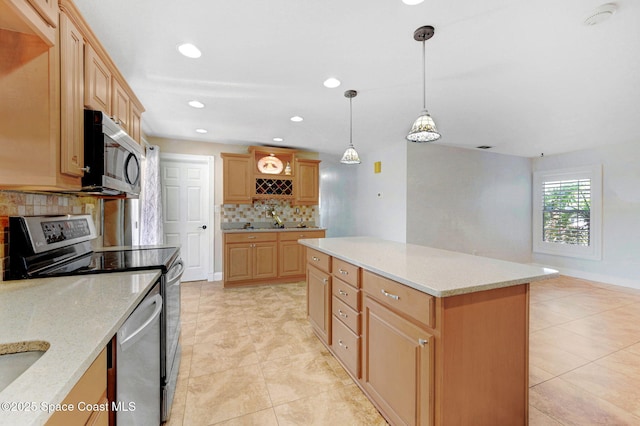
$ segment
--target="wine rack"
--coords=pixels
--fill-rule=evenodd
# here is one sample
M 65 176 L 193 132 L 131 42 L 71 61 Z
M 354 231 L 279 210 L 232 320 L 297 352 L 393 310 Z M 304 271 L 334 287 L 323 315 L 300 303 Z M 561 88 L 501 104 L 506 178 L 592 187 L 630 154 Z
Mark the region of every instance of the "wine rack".
M 293 180 L 275 179 L 257 178 L 256 181 L 255 194 L 259 196 L 262 195 L 293 196 Z

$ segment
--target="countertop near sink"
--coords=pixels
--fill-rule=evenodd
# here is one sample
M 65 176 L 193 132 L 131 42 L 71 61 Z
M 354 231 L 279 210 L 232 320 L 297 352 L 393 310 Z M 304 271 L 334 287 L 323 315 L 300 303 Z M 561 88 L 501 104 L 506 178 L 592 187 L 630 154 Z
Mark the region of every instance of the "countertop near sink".
M 36 340 L 48 341 L 51 345 L 47 352 L 26 371 L 0 393 L 0 425 L 28 425 L 43 424 L 50 415 L 45 408 L 52 404 L 60 404 L 69 392 L 160 276 L 160 270 L 156 271 L 114 273 L 27 280 L 0 283 L 0 344 Z M 31 411 L 16 404 L 26 404 L 35 409 Z M 23 408 L 16 411 L 7 410 L 7 405 L 12 408 Z
M 244 229 L 230 229 L 222 230 L 223 233 L 236 233 L 259 232 L 294 232 L 296 231 L 300 232 L 309 231 L 325 231 L 325 228 L 311 227 L 300 228 L 296 227 L 291 227 L 289 228 L 266 228 Z

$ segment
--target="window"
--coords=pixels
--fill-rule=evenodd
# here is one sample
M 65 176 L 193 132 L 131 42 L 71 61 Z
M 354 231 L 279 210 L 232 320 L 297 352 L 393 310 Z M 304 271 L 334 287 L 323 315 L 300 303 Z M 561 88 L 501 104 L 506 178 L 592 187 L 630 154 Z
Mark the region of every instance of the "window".
M 591 259 L 601 259 L 600 229 L 601 225 L 601 169 L 599 165 L 582 168 L 534 172 L 533 248 L 534 252 Z

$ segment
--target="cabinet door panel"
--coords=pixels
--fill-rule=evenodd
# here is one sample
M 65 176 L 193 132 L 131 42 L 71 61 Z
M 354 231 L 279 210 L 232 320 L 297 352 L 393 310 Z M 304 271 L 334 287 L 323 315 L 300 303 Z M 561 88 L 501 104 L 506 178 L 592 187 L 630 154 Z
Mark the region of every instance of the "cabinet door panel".
M 422 425 L 431 425 L 433 401 L 432 403 L 433 359 L 433 337 L 425 331 L 401 317 L 386 307 L 365 296 L 363 304 L 363 345 L 363 385 L 372 398 L 376 401 L 393 424 Z
M 112 82 L 112 112 L 114 121 L 126 132 L 129 133 L 130 107 L 130 99 L 129 95 L 123 87 L 119 84 L 117 80 L 113 79 Z
M 82 35 L 72 22 L 65 14 L 60 14 L 60 41 L 61 105 L 61 173 L 78 177 L 83 176 L 84 158 L 84 118 L 83 111 L 84 89 L 84 41 Z
M 226 246 L 225 261 L 225 268 L 224 272 L 225 276 L 225 281 L 230 281 L 247 280 L 252 278 L 252 249 L 250 244 L 230 244 Z
M 223 203 L 227 204 L 230 203 L 249 204 L 252 202 L 251 193 L 251 156 L 242 154 L 223 154 Z
M 297 243 L 297 241 L 280 241 L 279 260 L 279 276 L 293 276 L 304 275 L 305 271 L 304 256 L 304 247 Z
M 310 322 L 318 334 L 325 343 L 330 344 L 331 340 L 330 328 L 331 324 L 331 276 L 313 267 L 307 266 L 307 309 Z
M 257 243 L 253 244 L 254 265 L 253 278 L 260 279 L 276 277 L 277 275 L 277 245 L 274 241 L 270 243 Z
M 316 205 L 319 201 L 319 161 L 315 160 L 296 160 L 295 200 L 296 204 L 303 204 Z
M 85 106 L 90 109 L 102 111 L 111 117 L 112 75 L 111 71 L 94 50 L 88 43 L 85 47 Z

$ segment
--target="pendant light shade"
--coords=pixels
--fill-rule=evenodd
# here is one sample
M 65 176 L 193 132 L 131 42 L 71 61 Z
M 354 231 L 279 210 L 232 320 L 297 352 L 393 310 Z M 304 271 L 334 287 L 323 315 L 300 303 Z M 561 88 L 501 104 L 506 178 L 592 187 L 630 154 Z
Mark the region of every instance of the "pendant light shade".
M 419 143 L 426 142 L 431 142 L 439 139 L 441 136 L 437 129 L 434 121 L 426 108 L 426 70 L 425 47 L 425 42 L 434 35 L 434 27 L 430 26 L 424 26 L 417 29 L 414 33 L 414 39 L 417 41 L 421 41 L 423 45 L 423 109 L 419 116 L 414 122 L 410 131 L 406 138 L 410 141 Z
M 353 90 L 348 90 L 343 93 L 345 97 L 349 98 L 350 108 L 350 131 L 349 146 L 345 151 L 340 161 L 341 163 L 346 164 L 360 164 L 361 162 L 357 152 L 354 147 L 352 141 L 352 127 L 353 129 L 352 120 L 352 99 L 357 95 L 357 91 Z

